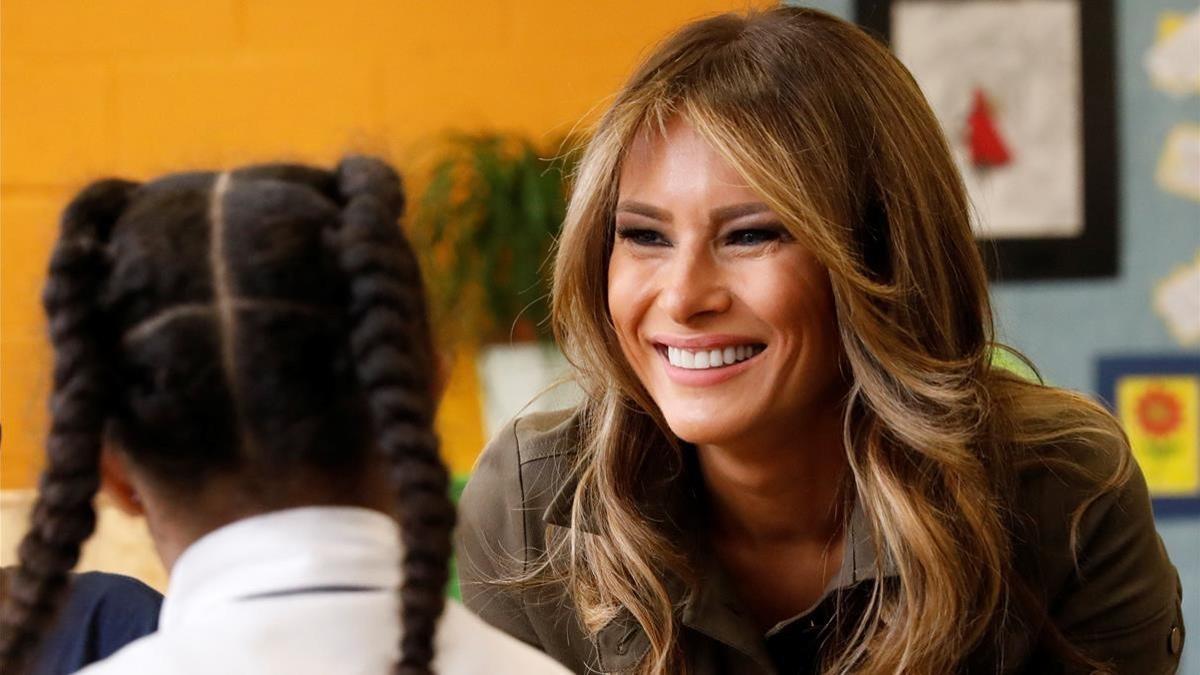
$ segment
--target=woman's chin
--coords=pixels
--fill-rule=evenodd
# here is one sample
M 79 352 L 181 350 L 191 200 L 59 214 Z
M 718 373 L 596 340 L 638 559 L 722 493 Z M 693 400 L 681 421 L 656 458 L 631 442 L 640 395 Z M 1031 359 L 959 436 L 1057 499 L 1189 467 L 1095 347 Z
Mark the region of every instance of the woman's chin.
M 693 414 L 682 416 L 673 416 L 667 413 L 666 420 L 673 434 L 681 440 L 692 445 L 726 445 L 745 435 L 746 429 L 742 420 L 726 419 L 720 419 L 726 416 L 700 416 Z

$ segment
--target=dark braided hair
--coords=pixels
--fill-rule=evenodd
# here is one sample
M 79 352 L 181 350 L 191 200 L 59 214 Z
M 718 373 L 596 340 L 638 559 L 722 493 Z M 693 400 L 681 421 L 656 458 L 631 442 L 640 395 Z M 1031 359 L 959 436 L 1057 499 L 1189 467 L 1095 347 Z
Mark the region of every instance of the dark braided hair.
M 135 184 L 110 179 L 90 185 L 68 207 L 63 216 L 60 238 L 52 254 L 43 299 L 55 354 L 46 468 L 41 478 L 38 498 L 32 511 L 30 528 L 19 547 L 20 566 L 12 580 L 0 617 L 0 672 L 15 672 L 29 664 L 40 635 L 51 622 L 68 585 L 68 574 L 78 560 L 82 543 L 94 532 L 96 517 L 92 502 L 98 489 L 101 434 L 107 413 L 105 397 L 110 376 L 105 365 L 108 346 L 95 295 L 108 271 L 103 249 L 116 219 L 126 205 Z
M 95 527 L 92 501 L 98 486 L 100 445 L 106 435 L 147 475 L 182 497 L 201 490 L 212 477 L 232 478 L 262 511 L 294 504 L 295 487 L 316 476 L 334 503 L 355 503 L 372 468 L 383 463 L 394 491 L 404 550 L 401 604 L 402 643 L 396 673 L 429 674 L 436 623 L 443 608 L 454 511 L 433 428 L 434 357 L 420 274 L 414 254 L 397 224 L 405 203 L 398 174 L 379 160 L 359 157 L 344 160 L 334 173 L 297 165 L 252 166 L 224 174 L 180 173 L 141 185 L 105 180 L 86 188 L 67 209 L 45 296 L 56 358 L 49 456 L 30 530 L 20 548 L 21 565 L 0 618 L 0 672 L 16 671 L 27 663 L 53 614 L 82 544 Z
M 348 197 L 340 233 L 340 264 L 350 282 L 351 320 L 350 342 L 359 381 L 366 394 L 377 431 L 377 443 L 389 461 L 392 482 L 398 486 L 398 508 L 405 554 L 401 595 L 403 635 L 399 673 L 411 674 L 426 673 L 432 657 L 436 621 L 443 608 L 455 511 L 448 497 L 448 474 L 437 453 L 438 443 L 432 431 L 433 352 L 416 256 L 394 226 L 395 214 L 403 208 L 403 197 L 396 176 L 386 165 L 354 157 L 338 167 L 339 191 Z

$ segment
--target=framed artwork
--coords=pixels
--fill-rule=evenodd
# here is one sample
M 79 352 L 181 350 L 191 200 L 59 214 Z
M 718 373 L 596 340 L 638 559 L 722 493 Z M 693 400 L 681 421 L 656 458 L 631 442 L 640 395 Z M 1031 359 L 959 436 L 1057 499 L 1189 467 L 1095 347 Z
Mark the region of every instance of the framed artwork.
M 857 21 L 869 31 L 886 40 L 917 81 L 941 123 L 973 205 L 973 223 L 993 279 L 1000 281 L 1115 276 L 1117 272 L 1117 169 L 1115 147 L 1113 0 L 857 0 Z
M 1190 355 L 1134 356 L 1101 357 L 1097 363 L 1098 392 L 1122 423 L 1150 490 L 1156 517 L 1200 514 L 1200 354 Z

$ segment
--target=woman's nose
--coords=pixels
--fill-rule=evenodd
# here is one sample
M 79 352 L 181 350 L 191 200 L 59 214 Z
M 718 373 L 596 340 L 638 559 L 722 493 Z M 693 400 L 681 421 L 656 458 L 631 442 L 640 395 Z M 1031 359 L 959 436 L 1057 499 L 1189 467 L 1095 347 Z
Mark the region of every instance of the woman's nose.
M 728 310 L 731 304 L 731 294 L 719 266 L 707 252 L 689 252 L 682 250 L 674 258 L 664 279 L 664 287 L 660 289 L 659 300 L 669 317 L 678 323 L 685 324 L 705 315 L 722 313 Z

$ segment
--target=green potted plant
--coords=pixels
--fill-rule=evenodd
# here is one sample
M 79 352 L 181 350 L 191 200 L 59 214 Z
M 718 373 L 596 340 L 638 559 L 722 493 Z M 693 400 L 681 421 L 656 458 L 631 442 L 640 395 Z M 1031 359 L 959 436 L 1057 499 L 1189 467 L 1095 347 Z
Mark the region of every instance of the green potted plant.
M 460 354 L 473 352 L 481 389 L 486 435 L 494 434 L 510 417 L 564 377 L 565 363 L 549 339 L 549 255 L 565 214 L 566 184 L 575 160 L 567 140 L 540 145 L 523 136 L 492 133 L 456 134 L 443 138 L 418 174 L 424 185 L 414 206 L 411 231 L 422 259 L 440 344 L 455 346 Z M 531 409 L 562 405 L 562 395 L 542 398 Z
M 541 146 L 522 136 L 491 133 L 449 135 L 438 147 L 425 178 L 425 186 L 414 209 L 413 234 L 422 253 L 435 319 L 444 340 L 483 344 L 548 338 L 548 276 L 544 267 L 565 213 L 565 180 L 572 167 L 567 155 L 560 153 L 565 144 Z

